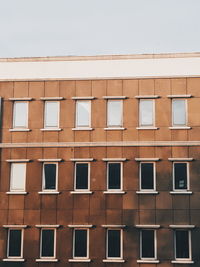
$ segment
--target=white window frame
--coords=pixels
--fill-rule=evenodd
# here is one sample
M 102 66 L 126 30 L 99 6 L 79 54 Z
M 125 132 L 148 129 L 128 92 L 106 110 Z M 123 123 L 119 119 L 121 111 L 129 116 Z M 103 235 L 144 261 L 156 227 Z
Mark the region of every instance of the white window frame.
M 42 177 L 42 192 L 57 192 L 58 190 L 58 162 L 50 162 L 46 161 L 48 162 L 43 162 Z M 56 165 L 56 176 L 55 180 L 56 178 L 55 185 L 55 189 L 46 189 L 44 188 L 45 182 L 45 165 L 47 164 L 52 164 Z
M 181 161 L 174 161 L 173 164 L 173 191 L 176 192 L 186 192 L 190 190 L 190 185 L 189 180 L 190 182 L 189 175 L 189 162 Z M 176 163 L 184 163 L 186 164 L 187 172 L 187 188 L 185 189 L 175 189 L 175 167 L 174 167 Z
M 157 233 L 155 229 L 148 229 L 144 228 L 146 229 L 141 229 L 140 232 L 140 259 L 146 261 L 152 261 L 157 260 Z M 142 257 L 142 231 L 145 230 L 149 230 L 154 231 L 154 257 L 150 258 Z
M 58 229 L 49 227 L 43 227 L 45 228 L 41 228 L 40 233 L 40 259 L 56 259 L 56 233 L 57 231 L 56 230 Z M 45 257 L 47 256 L 42 256 L 42 231 L 44 230 L 53 230 L 54 232 L 54 254 L 53 256 L 49 256 Z
M 80 100 L 82 99 L 78 100 L 76 100 L 76 104 L 74 105 L 76 105 L 75 120 L 75 128 L 90 128 L 91 126 L 91 100 L 84 99 Z M 78 103 L 80 102 L 88 102 L 88 111 L 89 115 L 88 118 L 89 122 L 88 125 L 85 125 L 81 126 L 83 125 L 78 125 Z
M 26 176 L 27 168 L 27 164 L 23 162 L 24 163 L 18 162 L 12 162 L 10 166 L 10 192 L 25 192 L 26 190 Z M 14 189 L 12 188 L 13 174 L 13 168 L 14 164 L 23 164 L 25 167 L 25 173 L 24 182 L 24 186 L 23 190 L 21 189 Z
M 191 236 L 191 230 L 184 229 L 175 229 L 174 234 L 174 252 L 175 260 L 178 261 L 185 261 L 192 260 L 192 251 Z M 179 230 L 177 231 L 185 230 L 183 231 L 188 231 L 188 235 L 189 249 L 189 258 L 177 258 L 176 255 L 176 231 Z
M 155 127 L 155 99 L 148 98 L 148 99 L 141 98 L 140 100 L 139 98 L 139 127 L 144 128 Z M 143 101 L 152 101 L 152 105 L 153 107 L 152 112 L 153 110 L 153 115 L 152 119 L 153 123 L 150 125 L 143 125 L 142 123 L 141 108 L 141 102 Z
M 29 109 L 29 102 L 27 101 L 23 101 L 19 100 L 21 101 L 14 101 L 13 106 L 13 115 L 12 128 L 15 129 L 28 129 L 28 125 Z M 16 111 L 16 104 L 20 104 L 18 103 L 25 103 L 27 104 L 27 108 L 26 121 L 26 125 L 24 126 L 17 126 L 15 125 Z
M 16 228 L 10 228 L 8 229 L 7 242 L 7 258 L 10 259 L 23 259 L 23 253 L 24 237 L 24 229 L 19 227 L 14 227 Z M 9 252 L 10 236 L 10 230 L 20 230 L 21 232 L 21 252 L 20 256 L 9 256 Z
M 90 191 L 90 171 L 91 173 L 90 168 L 90 163 L 85 161 L 81 162 L 83 161 L 79 162 L 75 162 L 74 167 L 74 191 L 81 192 L 86 192 Z M 77 164 L 87 164 L 88 166 L 88 188 L 86 189 L 77 189 L 76 186 L 76 174 L 77 170 L 76 168 Z
M 140 191 L 149 192 L 156 192 L 156 166 L 155 162 L 149 161 L 141 161 L 139 165 L 139 189 Z M 142 174 L 141 176 L 142 171 L 140 170 L 142 170 L 141 165 L 145 163 L 149 163 L 153 164 L 153 188 L 151 189 L 142 189 L 141 184 L 142 186 Z
M 123 127 L 123 100 L 121 99 L 111 99 L 107 100 L 107 127 L 110 128 L 119 128 Z M 121 111 L 120 109 L 121 116 L 121 120 L 120 125 L 113 125 L 109 124 L 109 103 L 112 102 L 120 102 L 121 104 Z
M 106 231 L 106 259 L 111 260 L 122 260 L 123 258 L 123 229 L 115 228 L 107 228 Z M 108 257 L 108 231 L 110 230 L 115 230 L 120 231 L 120 257 Z
M 181 98 L 182 99 L 173 98 L 172 101 L 172 105 L 171 103 L 172 107 L 172 118 L 171 116 L 172 122 L 172 127 L 177 127 L 181 128 L 182 127 L 186 127 L 188 124 L 188 108 L 187 99 L 183 99 Z M 185 102 L 185 124 L 174 124 L 174 110 L 173 106 L 174 108 L 173 102 L 178 100 L 182 100 L 182 101 L 184 100 Z
M 107 162 L 107 191 L 112 192 L 121 192 L 123 189 L 123 162 L 115 161 L 111 161 Z M 113 163 L 117 164 L 116 163 L 120 164 L 120 183 L 121 187 L 118 189 L 109 189 L 109 164 L 113 164 Z
M 73 231 L 73 254 L 72 252 L 73 256 L 73 259 L 80 260 L 89 259 L 89 229 L 85 228 L 74 228 Z M 75 231 L 77 230 L 83 230 L 87 231 L 87 253 L 86 257 L 76 257 L 75 254 Z
M 57 129 L 59 128 L 60 120 L 60 101 L 52 100 L 45 100 L 44 103 L 44 129 Z M 57 103 L 58 107 L 58 116 L 57 120 L 58 120 L 57 126 L 48 126 L 46 122 L 47 114 L 47 104 L 50 103 Z

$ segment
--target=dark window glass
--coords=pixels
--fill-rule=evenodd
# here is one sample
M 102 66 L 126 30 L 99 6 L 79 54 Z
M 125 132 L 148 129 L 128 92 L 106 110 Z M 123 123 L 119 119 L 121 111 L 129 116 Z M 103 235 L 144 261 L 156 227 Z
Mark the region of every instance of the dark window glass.
M 74 235 L 75 233 L 74 242 L 75 242 L 74 247 L 74 257 L 87 257 L 87 230 L 75 230 Z
M 108 257 L 111 258 L 116 258 L 114 257 L 118 258 L 121 257 L 121 252 L 120 254 L 121 246 L 120 247 L 121 239 L 121 231 L 119 230 L 108 230 L 108 241 L 107 239 L 108 247 Z
M 76 189 L 88 189 L 88 164 L 86 163 L 77 163 L 76 166 Z
M 141 189 L 154 189 L 154 168 L 153 163 L 141 163 Z
M 189 232 L 186 230 L 176 230 L 175 235 L 176 233 L 176 258 L 189 258 Z
M 108 166 L 109 169 L 108 174 L 108 189 L 121 189 L 121 164 L 119 163 L 109 163 Z
M 141 243 L 142 241 L 141 247 L 142 251 L 141 256 L 141 258 L 155 258 L 155 252 L 154 235 L 154 230 L 142 230 L 141 237 Z
M 44 164 L 44 189 L 56 189 L 56 164 Z
M 54 257 L 54 230 L 44 229 L 46 230 L 42 230 L 42 245 L 41 243 L 42 247 L 41 256 L 44 257 Z
M 187 189 L 187 163 L 174 163 L 174 171 L 175 185 L 175 189 Z
M 11 257 L 20 257 L 21 255 L 21 230 L 20 230 L 14 229 L 16 230 L 10 230 L 9 233 L 9 247 L 8 256 Z

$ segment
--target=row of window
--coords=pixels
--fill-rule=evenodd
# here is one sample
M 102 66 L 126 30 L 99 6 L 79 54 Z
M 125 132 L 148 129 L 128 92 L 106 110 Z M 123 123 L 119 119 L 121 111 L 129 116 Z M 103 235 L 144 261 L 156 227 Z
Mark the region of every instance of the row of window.
M 155 99 L 151 99 L 139 99 L 139 129 L 140 127 L 144 128 L 155 127 Z M 117 99 L 118 100 L 109 99 L 107 102 L 107 128 L 123 128 L 123 100 Z M 52 101 L 46 100 L 44 103 L 44 129 L 51 130 L 59 129 L 60 105 L 60 101 L 50 100 Z M 91 127 L 91 100 L 85 100 L 76 100 L 75 128 L 86 129 Z M 187 99 L 172 99 L 172 127 L 187 127 Z M 14 101 L 13 112 L 13 129 L 28 129 L 28 101 Z
M 123 255 L 123 231 L 122 226 L 109 226 L 103 225 L 106 229 L 106 250 L 104 262 L 115 261 L 124 262 Z M 73 229 L 73 246 L 72 259 L 69 259 L 70 262 L 81 261 L 90 262 L 89 251 L 89 229 L 93 225 L 84 226 L 70 225 Z M 140 260 L 136 261 L 140 263 L 148 261 L 159 263 L 157 256 L 157 230 L 149 228 L 142 228 L 142 226 L 135 226 L 140 228 Z M 56 226 L 36 226 L 41 228 L 40 233 L 40 257 L 35 261 L 57 261 L 56 256 L 56 232 L 58 225 Z M 185 261 L 185 263 L 192 263 L 191 242 L 191 231 L 185 228 L 181 229 L 174 229 L 174 257 L 175 261 Z M 23 261 L 23 248 L 24 228 L 17 227 L 3 226 L 8 228 L 7 251 L 7 258 L 3 261 L 8 261 L 14 259 Z M 161 227 L 156 225 L 152 227 L 158 228 Z M 192 228 L 195 226 L 188 226 Z
M 139 167 L 139 188 L 140 192 L 146 193 L 151 192 L 156 192 L 156 162 L 140 162 Z M 190 193 L 189 188 L 189 162 L 173 162 L 173 192 L 185 192 Z M 90 162 L 75 162 L 74 169 L 74 192 L 90 192 Z M 122 162 L 107 162 L 107 191 L 116 192 L 123 192 L 123 167 Z M 58 162 L 43 162 L 42 185 L 42 191 L 47 193 L 50 192 L 58 192 Z M 25 191 L 26 179 L 26 163 L 18 163 L 14 162 L 16 163 L 11 163 L 10 184 L 10 192 L 21 192 Z

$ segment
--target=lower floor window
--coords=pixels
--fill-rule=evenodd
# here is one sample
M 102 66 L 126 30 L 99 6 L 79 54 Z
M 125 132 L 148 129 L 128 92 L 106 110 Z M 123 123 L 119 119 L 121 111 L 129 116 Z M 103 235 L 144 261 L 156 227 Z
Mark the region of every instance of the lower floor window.
M 175 233 L 175 258 L 178 259 L 190 259 L 191 257 L 191 238 L 191 232 L 187 230 L 176 230 Z
M 54 258 L 55 256 L 55 229 L 42 229 L 41 232 L 41 242 L 40 257 L 43 258 L 50 258 L 48 257 Z
M 155 230 L 149 230 L 144 229 L 146 230 L 141 230 L 140 237 L 140 258 L 143 259 L 156 259 L 156 253 L 155 234 L 156 234 Z
M 88 229 L 74 229 L 74 235 L 73 240 L 74 238 L 73 251 L 73 258 L 88 258 Z
M 22 258 L 22 245 L 23 247 L 22 240 L 22 229 L 9 229 L 8 234 L 7 254 L 7 257 L 10 258 Z
M 116 230 L 108 229 L 107 232 L 107 258 L 122 258 L 122 230 Z

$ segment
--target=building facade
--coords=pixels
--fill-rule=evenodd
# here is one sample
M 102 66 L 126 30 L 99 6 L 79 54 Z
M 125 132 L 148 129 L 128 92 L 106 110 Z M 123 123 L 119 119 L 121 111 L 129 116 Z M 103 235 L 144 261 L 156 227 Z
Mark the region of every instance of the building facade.
M 165 267 L 178 266 L 200 266 L 200 118 L 200 56 L 196 54 L 171 55 L 122 56 L 21 59 L 5 59 L 0 61 L 1 128 L 0 230 L 0 266 L 37 266 L 41 267 L 82 266 L 142 267 L 157 266 Z

